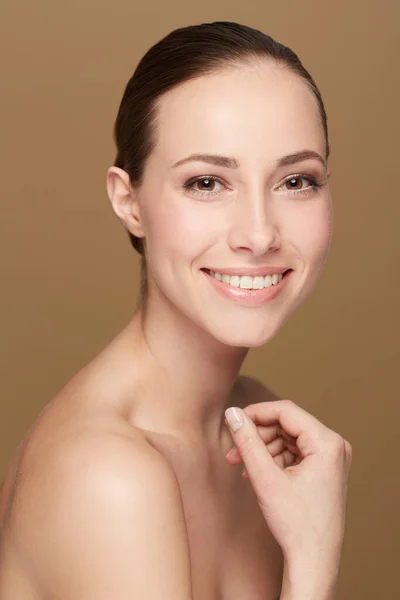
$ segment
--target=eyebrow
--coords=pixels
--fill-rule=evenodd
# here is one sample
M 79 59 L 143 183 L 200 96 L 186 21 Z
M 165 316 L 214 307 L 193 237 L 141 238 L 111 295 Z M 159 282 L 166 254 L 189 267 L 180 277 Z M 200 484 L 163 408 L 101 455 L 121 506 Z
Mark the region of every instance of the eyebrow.
M 206 162 L 218 166 L 235 169 L 240 168 L 240 163 L 236 158 L 223 156 L 216 154 L 193 154 L 178 161 L 171 166 L 174 168 L 190 161 L 195 161 Z M 279 167 L 290 165 L 303 161 L 307 159 L 314 158 L 318 160 L 326 167 L 326 162 L 320 154 L 312 150 L 305 149 L 279 158 L 276 162 L 276 166 Z

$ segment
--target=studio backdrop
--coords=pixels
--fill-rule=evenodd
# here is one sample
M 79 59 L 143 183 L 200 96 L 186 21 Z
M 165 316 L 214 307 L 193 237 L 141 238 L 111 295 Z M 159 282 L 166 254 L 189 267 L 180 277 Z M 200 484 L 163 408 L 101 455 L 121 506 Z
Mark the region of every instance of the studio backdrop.
M 241 373 L 256 376 L 281 397 L 291 399 L 351 442 L 353 449 L 346 532 L 337 600 L 394 598 L 398 596 L 399 516 L 399 323 L 400 291 L 398 269 L 400 250 L 399 152 L 399 4 L 394 0 L 317 2 L 288 0 L 244 2 L 203 0 L 199 3 L 113 0 L 73 0 L 66 2 L 17 0 L 1 7 L 1 233 L 1 348 L 0 477 L 4 473 L 11 456 L 37 415 L 73 375 L 90 360 L 130 319 L 139 295 L 139 256 L 130 245 L 126 231 L 114 213 L 106 192 L 106 172 L 116 156 L 111 131 L 125 84 L 148 48 L 174 28 L 209 21 L 236 21 L 262 30 L 278 41 L 294 49 L 319 86 L 326 107 L 330 140 L 330 183 L 334 212 L 333 239 L 324 271 L 312 295 L 266 346 L 250 350 Z

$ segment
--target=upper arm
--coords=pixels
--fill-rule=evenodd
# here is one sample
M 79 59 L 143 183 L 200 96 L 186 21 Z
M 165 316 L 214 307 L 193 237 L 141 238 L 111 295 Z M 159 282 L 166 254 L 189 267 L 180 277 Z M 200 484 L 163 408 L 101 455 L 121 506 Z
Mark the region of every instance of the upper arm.
M 192 600 L 189 545 L 180 488 L 173 469 L 162 455 L 144 442 L 134 442 L 109 436 L 96 441 L 82 442 L 69 455 L 53 460 L 45 481 L 51 488 L 44 495 L 46 504 L 34 526 L 38 534 L 39 562 L 40 571 L 51 597 L 61 600 L 133 600 L 139 598 L 143 600 Z

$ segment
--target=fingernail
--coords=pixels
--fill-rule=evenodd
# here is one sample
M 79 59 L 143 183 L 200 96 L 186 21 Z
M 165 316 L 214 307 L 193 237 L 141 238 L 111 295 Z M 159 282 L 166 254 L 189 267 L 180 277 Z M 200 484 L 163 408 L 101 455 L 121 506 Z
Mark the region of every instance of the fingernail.
M 228 453 L 226 454 L 225 458 L 227 458 L 230 454 L 231 456 L 231 454 L 235 448 L 235 445 L 234 447 L 230 449 Z
M 243 420 L 240 409 L 233 407 L 231 407 L 225 411 L 225 415 L 228 421 L 229 425 L 233 432 L 236 432 L 243 424 Z

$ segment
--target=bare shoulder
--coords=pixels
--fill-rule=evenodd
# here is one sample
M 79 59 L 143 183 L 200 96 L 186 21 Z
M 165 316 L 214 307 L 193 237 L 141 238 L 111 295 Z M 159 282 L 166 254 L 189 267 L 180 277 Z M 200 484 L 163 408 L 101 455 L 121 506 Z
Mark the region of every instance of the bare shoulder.
M 182 597 L 182 589 L 190 598 L 190 565 L 183 505 L 178 481 L 172 468 L 164 456 L 139 435 L 127 436 L 113 433 L 89 432 L 75 439 L 71 438 L 56 446 L 46 459 L 41 459 L 39 472 L 31 474 L 36 486 L 26 490 L 23 515 L 19 524 L 22 534 L 19 541 L 25 557 L 51 594 L 59 593 L 60 598 L 76 598 L 80 590 L 87 590 L 87 597 L 106 598 L 106 590 L 114 589 L 115 597 L 153 597 L 148 591 L 152 574 L 161 581 L 168 592 L 165 597 Z M 163 553 L 169 553 L 170 558 L 163 562 Z M 178 580 L 174 582 L 171 573 L 175 573 Z M 155 564 L 165 565 L 157 571 Z M 168 552 L 172 545 L 174 552 Z
M 243 407 L 252 404 L 269 401 L 275 401 L 281 399 L 276 393 L 259 380 L 250 376 L 240 375 L 239 380 L 242 388 L 243 400 Z
M 105 492 L 126 486 L 138 478 L 144 479 L 164 472 L 168 477 L 174 473 L 167 460 L 135 430 L 130 436 L 112 431 L 92 430 L 86 429 L 79 433 L 71 434 L 46 446 L 46 452 L 38 451 L 36 460 L 31 457 L 35 450 L 30 451 L 30 459 L 25 468 L 23 461 L 20 476 L 20 487 L 19 494 L 23 499 L 23 512 L 30 521 L 33 512 L 37 517 L 46 516 L 48 505 L 54 508 L 57 503 L 67 496 L 71 500 L 80 498 L 90 487 L 101 484 Z

